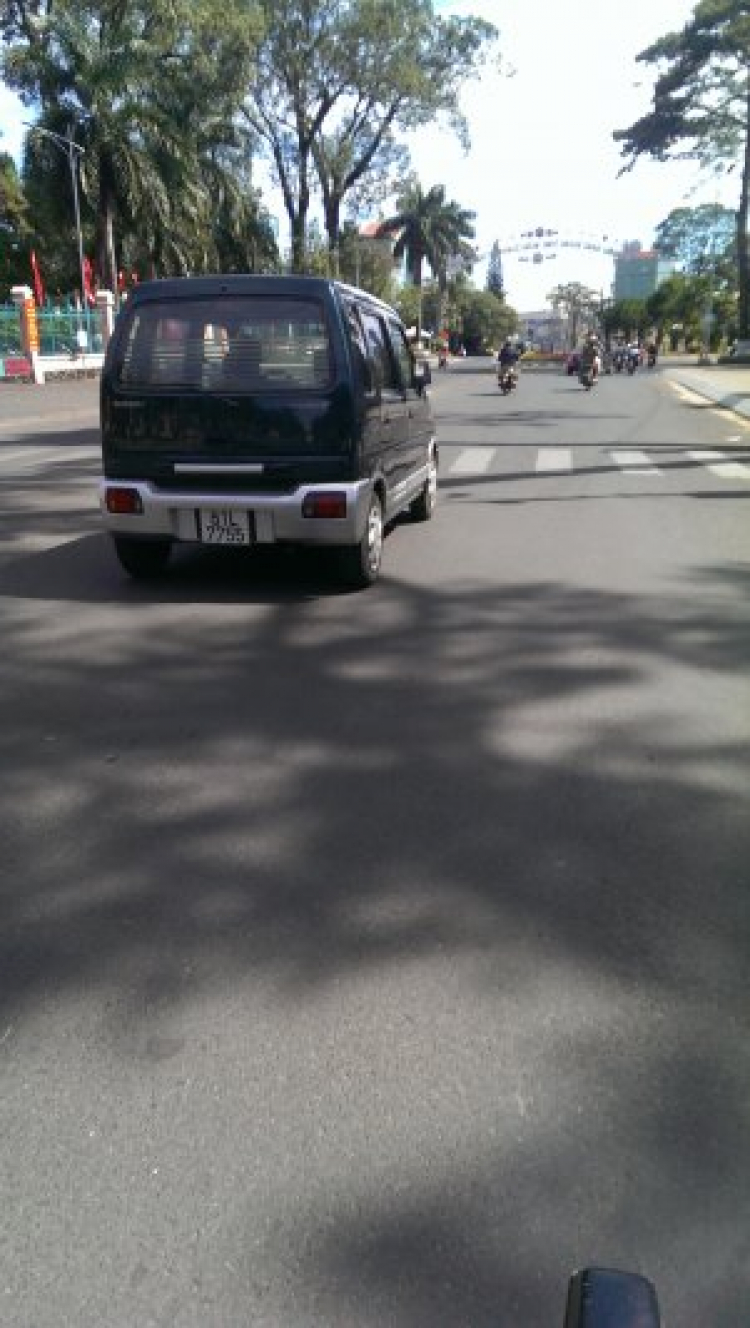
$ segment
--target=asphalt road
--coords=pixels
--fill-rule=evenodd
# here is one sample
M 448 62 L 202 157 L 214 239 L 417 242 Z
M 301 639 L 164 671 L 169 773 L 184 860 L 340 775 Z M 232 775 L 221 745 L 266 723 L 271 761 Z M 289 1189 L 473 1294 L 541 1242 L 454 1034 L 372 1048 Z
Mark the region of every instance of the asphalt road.
M 635 1268 L 655 1278 L 672 1328 L 740 1328 L 750 1322 L 750 779 L 750 436 L 747 424 L 671 386 L 662 372 L 604 379 L 590 395 L 560 374 L 526 373 L 515 396 L 501 399 L 486 366 L 469 360 L 434 381 L 441 447 L 441 503 L 430 526 L 400 522 L 388 538 L 382 583 L 361 596 L 339 592 L 327 566 L 298 557 L 222 558 L 181 551 L 166 579 L 147 589 L 123 578 L 97 525 L 96 383 L 0 391 L 0 1323 L 11 1328 L 319 1328 L 548 1328 L 561 1322 L 568 1271 L 590 1261 Z

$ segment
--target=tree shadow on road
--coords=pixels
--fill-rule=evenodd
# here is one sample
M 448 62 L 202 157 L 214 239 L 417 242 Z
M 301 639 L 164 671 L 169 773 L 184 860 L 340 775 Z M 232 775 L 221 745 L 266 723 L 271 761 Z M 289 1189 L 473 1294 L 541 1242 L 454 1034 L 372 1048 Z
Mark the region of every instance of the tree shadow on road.
M 690 582 L 648 597 L 591 590 L 549 580 L 487 589 L 469 583 L 424 589 L 390 578 L 363 597 L 301 591 L 267 573 L 246 598 L 226 567 L 193 582 L 194 567 L 136 597 L 113 573 L 83 570 L 101 551 L 94 537 L 3 572 L 2 730 L 4 879 L 0 896 L 0 998 L 5 1020 L 17 1026 L 48 1003 L 97 993 L 107 1036 L 122 1055 L 142 1058 L 145 1075 L 198 995 L 236 987 L 251 1004 L 273 1001 L 291 1021 L 342 982 L 366 999 L 371 984 L 407 984 L 416 969 L 438 979 L 435 1026 L 455 1038 L 451 1004 L 472 988 L 488 1022 L 484 1037 L 450 1053 L 471 1074 L 484 1065 L 488 1115 L 472 1124 L 455 1096 L 446 1121 L 429 1099 L 430 1067 L 415 1071 L 426 1117 L 447 1130 L 448 1153 L 423 1159 L 408 1133 L 394 1155 L 414 1154 L 405 1197 L 388 1171 L 372 1176 L 374 1186 L 287 1229 L 296 1296 L 334 1297 L 312 1321 L 356 1324 L 354 1297 L 370 1299 L 360 1322 L 541 1324 L 561 1304 L 567 1263 L 601 1235 L 599 1248 L 661 1271 L 689 1261 L 697 1205 L 705 1205 L 718 1226 L 748 1205 L 741 1170 L 730 1172 L 750 1077 L 739 1030 L 747 1015 L 749 814 L 748 753 L 742 713 L 750 635 L 744 568 L 696 568 Z M 723 1264 L 679 1300 L 684 1328 L 704 1322 Z M 593 1144 L 623 1168 L 619 1180 L 601 1179 L 601 1155 L 588 1155 L 577 1108 L 582 1101 Z M 639 1020 L 651 1047 L 637 1081 L 625 1049 Z M 566 1095 L 556 1104 L 544 1099 L 554 1059 L 561 1064 Z M 685 1224 L 658 1229 L 684 1190 Z M 521 1221 L 526 1262 L 504 1258 Z M 587 1195 L 604 1182 L 614 1196 L 587 1213 Z M 739 1275 L 726 1303 L 741 1316 Z M 737 724 L 726 728 L 727 699 L 736 703 Z M 518 1063 L 533 1066 L 528 1084 L 518 1081 Z M 407 1055 L 408 1039 L 399 1024 L 392 1035 Z M 690 678 L 692 702 L 673 683 Z M 551 1061 L 533 1062 L 538 1039 Z M 79 574 L 84 591 L 66 597 Z

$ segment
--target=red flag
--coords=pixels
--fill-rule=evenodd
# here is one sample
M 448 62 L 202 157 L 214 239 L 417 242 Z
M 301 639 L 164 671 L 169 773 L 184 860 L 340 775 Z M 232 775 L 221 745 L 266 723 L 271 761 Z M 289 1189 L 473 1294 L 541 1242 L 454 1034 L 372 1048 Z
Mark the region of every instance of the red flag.
M 40 307 L 44 302 L 44 289 L 40 271 L 35 252 L 33 249 L 30 254 L 30 260 L 33 276 L 33 280 L 36 303 Z
M 96 284 L 93 265 L 88 257 L 84 257 L 83 264 L 84 291 L 86 303 L 90 306 L 94 306 L 96 302 L 95 290 Z

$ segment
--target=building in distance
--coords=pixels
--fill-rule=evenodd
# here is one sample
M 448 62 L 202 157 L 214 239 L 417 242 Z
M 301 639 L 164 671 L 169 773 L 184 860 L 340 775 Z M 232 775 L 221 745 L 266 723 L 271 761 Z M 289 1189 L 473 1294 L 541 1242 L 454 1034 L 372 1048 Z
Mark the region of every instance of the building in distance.
M 628 299 L 647 299 L 670 276 L 677 270 L 676 260 L 662 256 L 657 250 L 643 250 L 638 241 L 624 244 L 621 252 L 615 256 L 615 271 L 613 295 L 616 301 Z

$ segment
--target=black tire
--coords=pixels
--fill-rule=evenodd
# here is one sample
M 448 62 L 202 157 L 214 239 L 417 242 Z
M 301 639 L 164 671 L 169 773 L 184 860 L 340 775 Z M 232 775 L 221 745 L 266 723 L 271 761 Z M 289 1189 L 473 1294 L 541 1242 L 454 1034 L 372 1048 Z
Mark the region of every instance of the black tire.
M 380 574 L 384 533 L 383 505 L 377 492 L 373 491 L 370 500 L 363 536 L 358 544 L 343 548 L 340 552 L 340 566 L 344 580 L 351 588 L 364 589 L 374 584 Z
M 430 465 L 430 473 L 419 496 L 411 502 L 409 510 L 412 519 L 417 522 L 424 522 L 431 519 L 435 510 L 437 495 L 437 462 L 433 456 Z
M 122 568 L 134 579 L 145 580 L 156 577 L 166 568 L 171 552 L 171 541 L 163 539 L 144 540 L 123 536 L 112 536 L 116 555 Z

